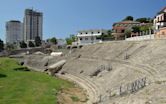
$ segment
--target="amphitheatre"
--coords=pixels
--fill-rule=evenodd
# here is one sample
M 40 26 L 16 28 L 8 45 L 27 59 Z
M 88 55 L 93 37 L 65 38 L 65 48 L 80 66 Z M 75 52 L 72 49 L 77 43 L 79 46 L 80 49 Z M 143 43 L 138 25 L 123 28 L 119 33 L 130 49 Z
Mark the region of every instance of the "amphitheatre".
M 166 80 L 166 40 L 159 39 L 161 40 L 155 40 L 133 41 L 117 41 L 107 42 L 90 45 L 84 46 L 78 49 L 71 49 L 70 52 L 66 52 L 63 56 L 51 56 L 47 54 L 34 54 L 26 55 L 19 60 L 24 62 L 24 65 L 38 71 L 50 74 L 54 76 L 69 80 L 75 83 L 85 90 L 87 94 L 88 98 L 87 104 L 166 104 L 166 86 L 165 88 Z M 55 67 L 50 68 L 53 64 Z

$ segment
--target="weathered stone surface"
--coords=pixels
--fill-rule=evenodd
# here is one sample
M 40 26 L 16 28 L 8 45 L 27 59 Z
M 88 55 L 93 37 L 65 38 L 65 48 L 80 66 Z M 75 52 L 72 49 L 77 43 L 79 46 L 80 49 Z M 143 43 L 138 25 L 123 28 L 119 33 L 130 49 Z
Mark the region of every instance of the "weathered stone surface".
M 108 42 L 105 43 L 86 46 L 71 53 L 64 56 L 68 57 L 54 57 L 48 60 L 47 59 L 46 56 L 31 56 L 29 63 L 30 66 L 36 67 L 40 69 L 41 66 L 45 70 L 47 67 L 54 64 L 62 60 L 66 60 L 66 62 L 63 66 L 60 72 L 65 72 L 64 76 L 68 75 L 78 76 L 73 78 L 77 83 L 80 82 L 82 86 L 86 87 L 89 94 L 91 100 L 98 98 L 101 94 L 101 102 L 97 104 L 144 104 L 148 101 L 152 101 L 153 104 L 165 104 L 162 102 L 166 102 L 166 86 L 165 88 L 166 80 L 166 53 L 165 55 L 166 49 L 166 40 L 155 40 L 153 41 L 146 41 L 128 42 L 124 41 Z M 97 75 L 101 77 L 89 77 L 92 73 L 96 72 L 97 68 L 102 65 L 106 65 L 104 66 L 110 65 L 110 69 L 102 67 L 101 69 L 105 69 L 103 72 L 103 70 Z M 127 90 L 127 96 L 118 96 L 120 91 L 120 85 L 121 87 L 121 92 Z M 139 80 L 145 77 L 147 78 L 147 82 L 143 84 L 144 80 Z M 43 65 L 48 61 L 48 66 Z M 127 55 L 131 57 L 124 59 Z M 80 77 L 83 81 L 78 80 Z M 81 55 L 81 58 L 76 56 Z M 131 93 L 132 89 L 134 93 Z M 146 87 L 142 86 L 146 85 Z M 55 71 L 58 69 L 54 70 Z
M 47 68 L 48 70 L 51 74 L 51 75 L 55 75 L 54 74 L 59 72 L 62 68 L 63 66 L 66 62 L 66 60 L 62 60 L 58 62 L 47 67 L 49 68 Z

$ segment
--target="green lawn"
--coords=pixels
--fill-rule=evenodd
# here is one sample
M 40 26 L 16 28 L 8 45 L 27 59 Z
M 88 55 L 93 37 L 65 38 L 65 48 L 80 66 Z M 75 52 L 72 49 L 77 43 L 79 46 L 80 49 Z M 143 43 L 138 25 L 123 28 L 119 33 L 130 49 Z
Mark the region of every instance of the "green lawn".
M 36 72 L 30 71 L 17 71 L 13 69 L 18 68 L 22 67 L 20 66 L 19 66 L 17 62 L 13 59 L 5 58 L 0 58 L 0 104 L 56 104 L 56 95 L 58 91 L 62 88 L 66 88 L 73 87 L 75 86 L 71 83 L 64 80 L 49 76 L 43 73 Z

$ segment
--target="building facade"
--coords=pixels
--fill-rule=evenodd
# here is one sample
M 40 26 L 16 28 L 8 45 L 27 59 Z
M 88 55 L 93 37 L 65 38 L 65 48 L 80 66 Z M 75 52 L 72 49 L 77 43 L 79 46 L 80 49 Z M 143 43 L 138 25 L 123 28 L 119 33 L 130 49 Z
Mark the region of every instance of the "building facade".
M 32 9 L 27 9 L 25 10 L 24 23 L 24 41 L 26 42 L 30 41 L 34 41 L 37 36 L 39 36 L 42 41 L 43 33 L 43 13 L 35 11 Z
M 113 24 L 113 28 L 112 33 L 113 31 L 112 35 L 114 35 L 116 41 L 117 40 L 124 40 L 125 38 L 125 31 L 128 30 L 132 30 L 132 27 L 136 26 L 140 26 L 140 22 L 132 21 L 120 21 L 122 22 L 118 22 Z
M 6 43 L 12 44 L 15 43 L 20 43 L 18 42 L 23 41 L 23 24 L 19 21 L 15 20 L 11 20 L 11 21 L 6 22 Z
M 125 37 L 125 32 L 127 32 L 127 30 L 131 31 L 131 35 L 129 37 L 132 37 L 144 35 L 149 35 L 153 33 L 153 29 L 150 28 L 153 27 L 153 23 L 143 23 L 135 21 L 120 21 L 122 22 L 114 23 L 112 33 L 113 31 L 112 35 L 113 34 L 115 38 L 115 40 L 124 40 L 124 39 L 128 37 L 126 36 Z M 139 27 L 139 31 L 137 30 L 139 32 L 134 32 L 133 27 Z M 149 29 L 142 31 L 141 32 L 140 27 L 146 27 L 146 28 L 148 27 Z
M 77 41 L 78 45 L 85 45 L 98 43 L 102 41 L 100 37 L 101 35 L 107 33 L 107 30 L 99 29 L 95 29 L 97 30 L 86 30 L 78 31 L 77 37 Z
M 154 24 L 155 38 L 158 38 L 156 39 L 161 38 L 166 38 L 166 7 L 164 8 L 159 12 L 157 14 L 154 19 Z

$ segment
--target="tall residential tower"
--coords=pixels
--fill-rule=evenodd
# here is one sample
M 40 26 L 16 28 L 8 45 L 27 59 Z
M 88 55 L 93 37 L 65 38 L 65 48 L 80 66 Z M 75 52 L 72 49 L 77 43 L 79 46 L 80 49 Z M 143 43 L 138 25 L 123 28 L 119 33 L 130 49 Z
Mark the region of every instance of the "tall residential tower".
M 32 9 L 27 9 L 25 10 L 24 23 L 24 41 L 26 42 L 30 41 L 34 41 L 35 39 L 35 37 L 39 36 L 42 41 L 43 31 L 43 13 L 35 11 Z
M 11 20 L 11 21 L 6 22 L 6 43 L 13 44 L 13 43 L 17 43 L 23 40 L 23 30 L 22 32 L 23 28 L 22 23 L 19 21 L 15 20 Z

